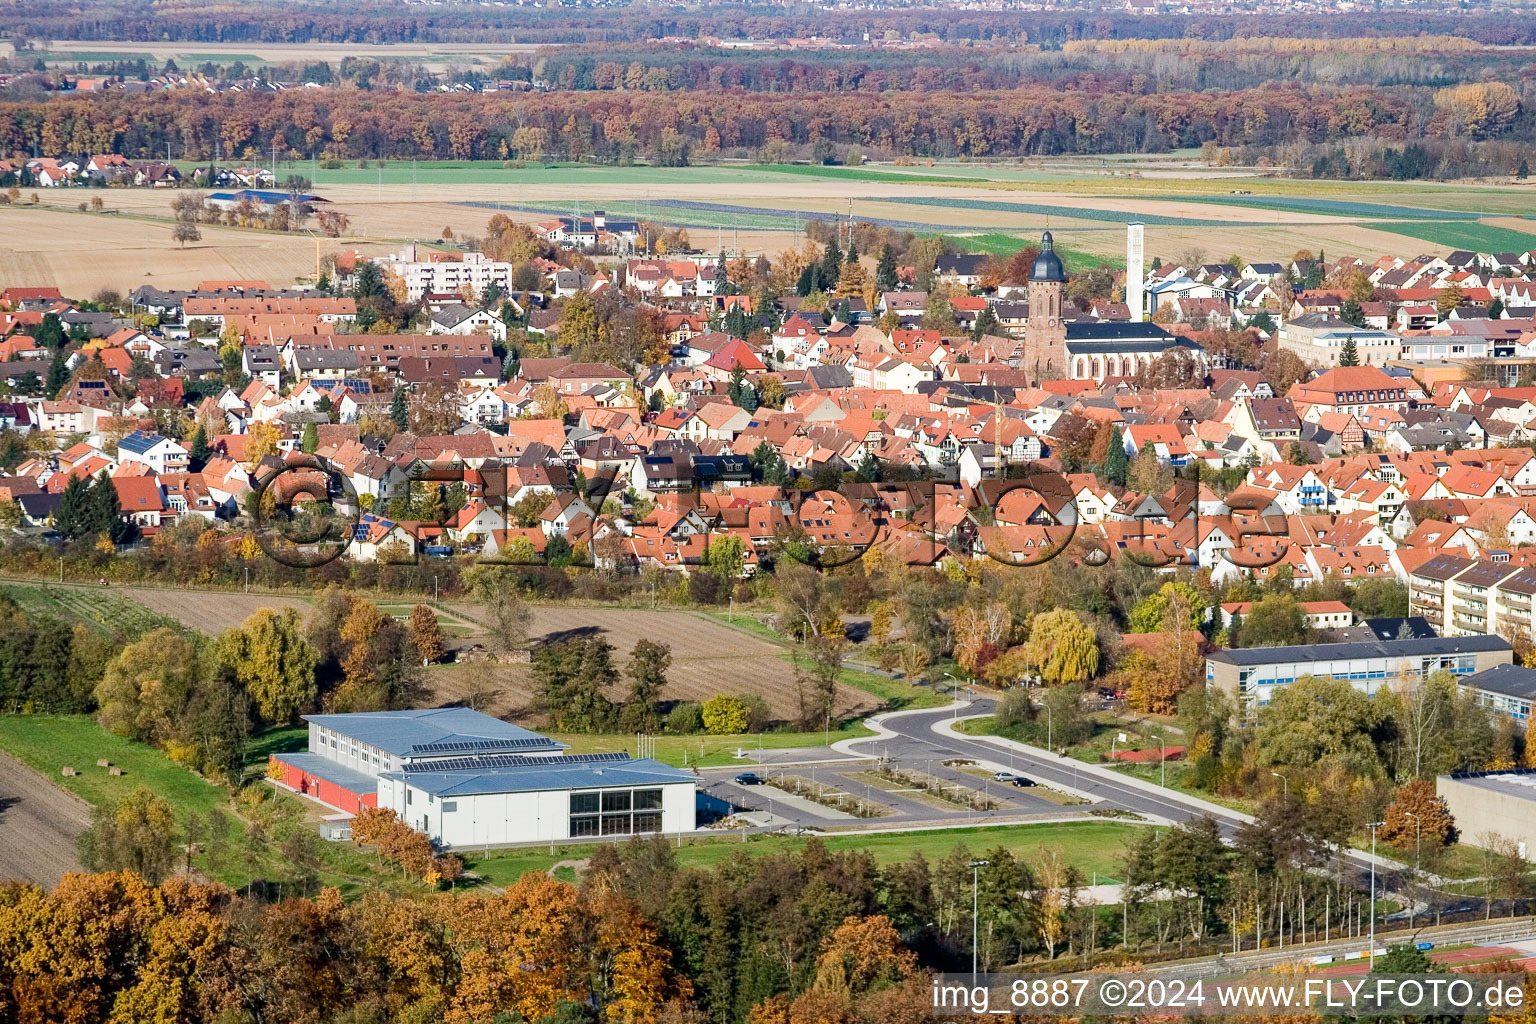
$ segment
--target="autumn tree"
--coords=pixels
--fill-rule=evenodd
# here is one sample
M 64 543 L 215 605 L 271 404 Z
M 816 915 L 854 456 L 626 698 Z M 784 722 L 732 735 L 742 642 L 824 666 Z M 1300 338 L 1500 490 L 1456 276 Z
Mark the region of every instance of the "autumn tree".
M 138 641 L 127 645 L 109 664 L 95 692 L 101 727 L 117 735 L 143 742 L 162 743 L 179 735 L 179 717 L 202 678 L 203 668 L 198 648 L 180 633 L 162 628 L 147 633 Z
M 1263 368 L 1263 374 L 1277 395 L 1285 396 L 1296 382 L 1305 380 L 1310 376 L 1312 368 L 1293 352 L 1281 347 L 1270 355 Z
M 1458 836 L 1453 817 L 1444 798 L 1437 795 L 1433 781 L 1420 778 L 1410 781 L 1398 789 L 1393 800 L 1385 811 L 1379 833 L 1381 839 L 1400 849 L 1411 849 L 1422 840 L 1441 846 L 1456 842 Z
M 729 695 L 719 694 L 702 703 L 701 712 L 705 727 L 711 733 L 717 735 L 734 735 L 746 732 L 748 724 L 748 708 L 739 698 Z
M 659 731 L 661 723 L 658 701 L 667 681 L 666 677 L 672 658 L 670 645 L 648 639 L 639 639 L 633 648 L 625 672 L 629 682 L 629 689 L 620 711 L 620 726 L 625 732 L 652 733 Z
M 254 470 L 262 459 L 277 454 L 279 450 L 278 444 L 282 437 L 281 428 L 274 423 L 262 421 L 252 423 L 248 429 L 245 450 L 247 467 Z
M 252 614 L 241 626 L 227 630 L 215 640 L 215 656 L 232 671 L 235 679 L 248 695 L 260 719 L 270 724 L 286 724 L 313 705 L 317 692 L 315 671 L 320 657 L 305 636 L 297 611 L 292 608 L 278 610 L 263 608 Z
M 1453 282 L 1441 290 L 1437 296 L 1435 302 L 1438 318 L 1442 321 L 1463 302 L 1464 295 L 1463 290 L 1459 284 Z
M 871 990 L 897 984 L 911 975 L 916 967 L 916 956 L 904 947 L 900 935 L 889 918 L 882 914 L 865 917 L 848 916 L 823 942 L 821 951 L 816 960 L 813 988 L 819 991 L 840 993 L 852 997 L 858 997 Z
M 1036 615 L 1032 620 L 1027 648 L 1031 662 L 1038 668 L 1043 679 L 1051 685 L 1086 681 L 1098 673 L 1099 653 L 1096 630 L 1070 609 L 1057 608 Z
M 176 822 L 169 802 L 141 784 L 112 805 L 99 805 L 93 812 L 91 826 L 79 836 L 77 843 L 82 861 L 92 870 L 132 871 L 152 884 L 157 884 L 174 870 L 176 855 Z
M 1012 625 L 1012 618 L 1007 605 L 1000 601 L 978 606 L 969 604 L 958 609 L 952 618 L 952 630 L 955 638 L 954 655 L 960 667 L 973 675 L 981 674 L 1007 643 Z
M 424 665 L 433 664 L 441 658 L 444 652 L 444 640 L 437 616 L 433 610 L 424 604 L 418 604 L 413 607 L 409 617 L 408 626 L 411 640 Z
M 442 381 L 433 380 L 425 383 L 411 395 L 408 411 L 408 429 L 419 436 L 440 436 L 449 434 L 463 422 L 463 406 L 459 394 L 452 385 Z

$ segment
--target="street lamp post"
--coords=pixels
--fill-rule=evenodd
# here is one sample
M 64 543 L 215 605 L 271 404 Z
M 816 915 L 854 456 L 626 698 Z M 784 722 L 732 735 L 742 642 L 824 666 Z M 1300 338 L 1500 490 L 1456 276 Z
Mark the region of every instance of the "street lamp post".
M 1418 815 L 1411 812 L 1404 813 L 1415 821 L 1416 829 L 1415 864 L 1414 885 L 1415 889 L 1418 884 L 1418 878 L 1421 868 L 1421 854 L 1422 822 Z M 1410 890 L 1410 928 L 1413 928 L 1416 900 L 1416 894 Z
M 1370 917 L 1370 962 L 1373 969 L 1376 950 L 1374 934 L 1375 930 L 1375 909 L 1374 904 L 1375 896 L 1376 850 L 1376 831 L 1385 822 L 1377 821 L 1368 824 L 1371 831 L 1371 844 L 1370 888 L 1368 909 Z
M 1164 736 L 1160 735 L 1152 737 L 1159 741 L 1160 745 L 1160 761 L 1161 785 L 1166 788 L 1166 744 Z
M 1288 804 L 1288 781 L 1287 777 L 1277 772 L 1272 771 L 1270 773 L 1272 777 L 1279 778 L 1283 784 L 1283 796 L 1286 803 Z
M 1047 714 L 1048 724 L 1048 735 L 1047 750 L 1054 750 L 1052 739 L 1052 719 L 1053 719 L 1051 706 L 1047 703 L 1043 705 Z
M 979 914 L 979 867 L 988 865 L 988 860 L 976 860 L 968 863 L 973 870 L 973 963 L 972 967 L 973 985 L 978 972 L 978 944 L 979 930 L 978 926 Z

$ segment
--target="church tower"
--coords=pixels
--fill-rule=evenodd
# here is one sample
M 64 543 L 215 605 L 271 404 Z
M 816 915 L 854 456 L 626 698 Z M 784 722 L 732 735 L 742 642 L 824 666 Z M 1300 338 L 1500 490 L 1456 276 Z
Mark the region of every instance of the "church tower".
M 1029 318 L 1025 329 L 1023 369 L 1036 381 L 1066 377 L 1065 328 L 1062 313 L 1066 278 L 1061 260 L 1054 252 L 1052 235 L 1048 230 L 1042 235 L 1040 252 L 1033 263 L 1028 289 Z

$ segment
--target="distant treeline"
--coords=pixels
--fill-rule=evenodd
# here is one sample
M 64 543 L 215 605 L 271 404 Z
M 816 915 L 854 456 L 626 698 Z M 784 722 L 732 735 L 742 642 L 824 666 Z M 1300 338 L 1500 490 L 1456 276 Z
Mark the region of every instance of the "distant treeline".
M 739 89 L 762 92 L 992 91 L 1041 84 L 1096 95 L 1111 91 L 1147 95 L 1174 91 L 1241 90 L 1260 82 L 1328 86 L 1444 85 L 1482 81 L 1518 82 L 1529 62 L 1524 51 L 1484 50 L 1464 40 L 1437 39 L 1420 48 L 1416 39 L 1292 40 L 1329 46 L 1325 53 L 1307 47 L 1248 49 L 1245 43 L 1222 43 L 1185 52 L 1178 48 L 1189 40 L 1133 40 L 1130 48 L 1081 47 L 1048 51 L 1032 46 L 1001 52 L 952 45 L 920 50 L 802 51 L 685 48 L 654 42 L 613 45 L 583 44 L 546 50 L 510 61 L 490 73 L 492 77 L 534 79 L 560 89 L 672 91 Z
M 0 16 L 0 27 L 13 39 L 278 43 L 509 42 L 530 43 L 612 43 L 664 38 L 780 39 L 868 31 L 872 37 L 919 35 L 950 42 L 1002 40 L 1057 45 L 1082 39 L 1224 39 L 1257 36 L 1355 39 L 1364 36 L 1456 35 L 1484 44 L 1515 45 L 1536 43 L 1536 21 L 1471 10 L 1440 13 L 1411 11 L 1322 18 L 1311 12 L 1255 14 L 1223 17 L 1204 14 L 1140 16 L 1122 12 L 970 11 L 949 7 L 859 11 L 856 18 L 828 18 L 824 11 L 809 5 L 799 9 L 723 5 L 706 9 L 592 8 L 573 13 L 581 4 L 542 8 L 458 4 L 402 9 L 396 4 L 342 3 L 282 3 L 267 6 L 259 19 L 238 6 L 166 5 L 145 1 L 96 3 L 68 0 L 53 5 L 17 5 Z
M 640 158 L 672 167 L 736 154 L 783 159 L 818 147 L 862 147 L 876 155 L 974 158 L 1080 153 L 1163 152 L 1176 147 L 1289 147 L 1375 137 L 1400 144 L 1421 138 L 1529 140 L 1532 121 L 1514 90 L 1500 82 L 1433 90 L 1412 86 L 1317 88 L 1267 86 L 1227 92 L 1138 94 L 1066 92 L 1040 85 L 979 96 L 959 92 L 795 95 L 739 92 L 676 95 L 630 91 L 460 94 L 368 93 L 344 90 L 228 93 L 211 102 L 203 92 L 113 93 L 84 98 L 49 95 L 0 104 L 0 150 L 8 152 L 117 152 L 136 160 L 163 156 L 168 146 L 185 159 L 210 159 L 217 141 L 223 154 L 265 154 L 273 145 L 304 158 L 562 159 L 622 163 Z

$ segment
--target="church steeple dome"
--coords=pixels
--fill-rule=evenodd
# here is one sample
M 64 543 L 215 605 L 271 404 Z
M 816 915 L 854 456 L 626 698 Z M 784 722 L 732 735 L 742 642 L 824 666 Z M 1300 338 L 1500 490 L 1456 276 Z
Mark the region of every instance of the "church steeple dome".
M 1053 237 L 1048 229 L 1042 234 L 1041 249 L 1033 264 L 1030 280 L 1041 282 L 1065 282 L 1064 270 L 1061 260 L 1054 252 Z

